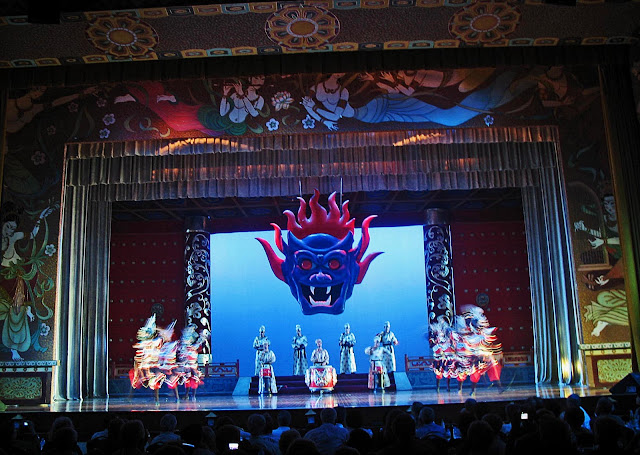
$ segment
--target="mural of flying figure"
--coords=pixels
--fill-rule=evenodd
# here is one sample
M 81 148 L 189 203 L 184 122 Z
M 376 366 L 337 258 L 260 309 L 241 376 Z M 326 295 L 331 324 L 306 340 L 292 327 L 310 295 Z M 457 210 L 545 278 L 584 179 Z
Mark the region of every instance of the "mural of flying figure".
M 275 231 L 275 243 L 280 252 L 284 254 L 284 260 L 277 255 L 267 240 L 258 238 L 266 253 L 272 270 L 276 277 L 289 285 L 292 294 L 301 306 L 302 313 L 306 315 L 324 313 L 337 315 L 344 312 L 346 300 L 351 297 L 354 285 L 362 282 L 371 262 L 381 253 L 372 253 L 363 258 L 370 241 L 369 225 L 376 215 L 367 217 L 362 224 L 362 235 L 357 247 L 353 248 L 355 219 L 350 219 L 347 200 L 342 206 L 342 213 L 335 200 L 336 193 L 331 194 L 328 199 L 329 212 L 319 204 L 319 192 L 317 188 L 309 201 L 311 216 L 307 219 L 307 203 L 303 198 L 299 198 L 300 206 L 297 217 L 290 211 L 283 212 L 287 218 L 288 242 L 283 241 L 281 228 L 276 224 L 272 224 Z

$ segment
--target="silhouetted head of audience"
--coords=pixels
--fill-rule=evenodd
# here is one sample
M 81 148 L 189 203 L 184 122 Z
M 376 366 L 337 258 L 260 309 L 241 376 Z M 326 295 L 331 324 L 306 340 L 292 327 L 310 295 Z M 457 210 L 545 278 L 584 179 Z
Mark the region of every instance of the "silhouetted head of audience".
M 367 454 L 372 451 L 373 447 L 373 440 L 371 436 L 366 431 L 361 428 L 356 428 L 350 432 L 348 440 L 346 441 L 346 445 L 353 448 L 357 449 L 362 455 Z
M 487 422 L 495 435 L 498 435 L 501 431 L 503 424 L 502 418 L 498 415 L 493 413 L 489 413 L 484 415 L 481 420 Z
M 177 427 L 177 419 L 174 415 L 169 413 L 164 415 L 161 419 L 159 424 L 159 428 L 161 432 L 174 432 Z
M 143 424 L 140 420 L 129 420 L 131 421 L 124 422 L 121 428 L 120 435 L 120 445 L 124 448 L 137 448 L 143 451 L 147 438 L 146 430 Z
M 568 406 L 564 414 L 564 419 L 570 427 L 574 431 L 582 427 L 584 423 L 585 419 L 583 411 L 578 407 L 572 406 Z
M 257 414 L 251 414 L 247 420 L 247 431 L 254 437 L 260 436 L 265 434 L 266 421 L 263 415 Z
M 476 420 L 469 424 L 467 432 L 467 442 L 470 448 L 481 453 L 486 451 L 493 442 L 495 435 L 490 425 L 486 421 L 480 420 Z
M 403 444 L 407 444 L 415 439 L 415 434 L 416 426 L 415 422 L 411 416 L 407 414 L 402 413 L 395 418 L 393 424 L 393 430 L 395 437 L 396 442 Z
M 324 424 L 335 424 L 337 417 L 336 409 L 328 407 L 330 408 L 325 408 L 321 411 L 320 416 L 321 422 Z
M 614 406 L 614 402 L 610 398 L 606 397 L 601 397 L 596 404 L 595 415 L 599 417 L 601 416 L 605 416 L 613 414 Z
M 420 411 L 419 417 L 419 421 L 423 424 L 429 424 L 434 422 L 435 418 L 435 412 L 432 407 L 424 406 Z
M 321 455 L 313 441 L 306 439 L 296 439 L 290 443 L 289 447 L 285 455 Z
M 295 440 L 301 438 L 299 431 L 294 429 L 290 429 L 282 433 L 278 442 L 279 447 L 281 454 L 285 454 L 291 443 Z
M 288 427 L 291 425 L 292 417 L 289 411 L 285 410 L 282 410 L 278 413 L 277 418 L 277 422 L 279 427 Z

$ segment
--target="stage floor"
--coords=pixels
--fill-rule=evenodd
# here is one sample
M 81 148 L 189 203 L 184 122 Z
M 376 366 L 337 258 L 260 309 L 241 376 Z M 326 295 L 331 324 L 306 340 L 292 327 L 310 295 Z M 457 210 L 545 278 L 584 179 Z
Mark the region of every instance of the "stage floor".
M 129 412 L 160 411 L 164 412 L 201 411 L 226 411 L 285 409 L 315 409 L 338 406 L 351 407 L 379 407 L 408 406 L 417 401 L 427 405 L 437 405 L 460 404 L 470 397 L 470 389 L 466 387 L 461 395 L 456 391 L 438 393 L 434 390 L 420 390 L 389 392 L 337 393 L 290 395 L 285 394 L 269 396 L 238 396 L 226 395 L 201 397 L 194 401 L 180 401 L 167 397 L 161 397 L 158 405 L 149 397 L 139 397 L 108 399 L 96 399 L 77 401 L 57 401 L 48 405 L 24 406 L 10 406 L 7 412 L 18 412 L 22 413 L 35 412 Z M 609 389 L 572 386 L 537 385 L 511 387 L 501 393 L 495 388 L 478 388 L 473 398 L 481 402 L 497 402 L 520 401 L 533 396 L 544 398 L 564 398 L 573 393 L 585 397 L 610 396 Z

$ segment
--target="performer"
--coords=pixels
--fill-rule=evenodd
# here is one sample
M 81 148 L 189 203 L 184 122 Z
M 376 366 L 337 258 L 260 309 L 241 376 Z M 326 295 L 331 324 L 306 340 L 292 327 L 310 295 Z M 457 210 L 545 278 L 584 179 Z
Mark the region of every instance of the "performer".
M 373 347 L 366 347 L 365 352 L 369 357 L 370 363 L 368 377 L 368 388 L 372 390 L 376 390 L 376 385 L 379 385 L 384 392 L 384 388 L 390 386 L 390 382 L 387 370 L 385 366 L 385 357 L 392 355 L 392 353 L 388 348 L 381 346 L 379 338 L 377 335 L 374 339 L 374 343 Z
M 474 305 L 465 305 L 461 307 L 462 315 L 456 316 L 456 329 L 461 338 L 458 349 L 459 355 L 462 359 L 463 365 L 467 370 L 471 383 L 471 395 L 475 394 L 477 384 L 482 375 L 486 373 L 490 381 L 497 384 L 500 393 L 505 392 L 500 380 L 503 361 L 502 346 L 495 334 L 497 327 L 491 327 L 483 309 Z M 461 375 L 458 381 L 464 381 L 465 377 Z
M 301 326 L 296 324 L 296 335 L 292 338 L 293 358 L 293 375 L 304 375 L 308 367 L 308 362 L 306 356 L 306 348 L 308 344 L 307 337 L 302 334 Z
M 263 344 L 263 349 L 258 352 L 258 360 L 260 363 L 258 394 L 262 394 L 266 391 L 270 394 L 277 394 L 277 389 L 276 380 L 272 364 L 275 363 L 276 359 L 274 352 L 269 350 L 270 341 L 266 340 Z M 265 384 L 266 381 L 269 384 Z
M 177 401 L 179 401 L 179 396 L 177 387 L 180 376 L 179 371 L 179 366 L 177 362 L 178 341 L 172 341 L 175 325 L 177 321 L 174 320 L 164 331 L 160 331 L 162 335 L 163 341 L 159 351 L 159 360 L 158 364 L 159 374 L 163 379 L 163 383 L 167 384 L 168 387 L 173 390 Z M 159 387 L 156 391 L 156 402 L 159 402 L 158 391 Z
M 457 351 L 458 342 L 461 336 L 447 322 L 443 316 L 440 316 L 436 323 L 430 324 L 429 340 L 433 353 L 434 361 L 430 366 L 436 376 L 436 388 L 438 393 L 440 390 L 440 383 L 442 378 L 446 379 L 447 392 L 450 392 L 450 380 L 453 378 L 458 379 L 459 387 L 461 391 L 462 383 L 467 375 Z
M 316 339 L 315 341 L 317 348 L 313 352 L 311 358 L 311 362 L 312 360 L 314 366 L 325 366 L 329 364 L 329 355 L 328 351 L 322 348 L 322 339 Z
M 180 368 L 180 376 L 179 383 L 184 384 L 186 389 L 185 394 L 185 400 L 190 399 L 195 400 L 198 386 L 203 383 L 202 379 L 203 374 L 198 367 L 198 351 L 201 346 L 207 339 L 196 332 L 194 326 L 189 325 L 183 329 L 178 350 L 178 357 Z
M 264 343 L 271 343 L 265 333 L 266 331 L 264 324 L 259 329 L 259 335 L 255 337 L 253 343 L 253 347 L 256 351 L 255 360 L 255 370 L 254 372 L 255 376 L 259 376 L 260 372 L 260 364 L 259 357 L 264 348 Z
M 351 332 L 349 323 L 344 324 L 344 331 L 340 336 L 339 344 L 340 346 L 340 374 L 351 373 L 356 373 L 356 365 L 354 351 L 354 347 L 356 343 L 355 335 Z
M 396 345 L 399 343 L 393 332 L 390 331 L 390 322 L 386 321 L 383 327 L 383 331 L 377 334 L 377 338 L 379 339 L 380 345 L 386 349 L 383 356 L 383 361 L 387 372 L 396 372 L 396 361 L 394 347 Z

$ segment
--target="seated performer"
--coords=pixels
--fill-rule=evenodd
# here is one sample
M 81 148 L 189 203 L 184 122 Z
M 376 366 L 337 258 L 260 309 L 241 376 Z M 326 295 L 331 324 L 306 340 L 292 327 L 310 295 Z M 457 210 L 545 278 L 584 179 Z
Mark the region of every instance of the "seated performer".
M 253 343 L 253 347 L 256 351 L 255 358 L 255 370 L 254 372 L 255 376 L 259 376 L 260 372 L 260 367 L 259 356 L 263 349 L 264 343 L 271 343 L 265 333 L 266 331 L 264 324 L 259 329 L 259 335 L 255 337 Z
M 308 344 L 307 337 L 302 334 L 301 326 L 296 324 L 296 335 L 292 338 L 293 358 L 293 375 L 304 375 L 308 367 L 308 364 L 306 354 L 306 348 Z
M 328 351 L 322 348 L 322 340 L 317 338 L 315 342 L 317 347 L 312 353 L 311 360 L 314 366 L 324 366 L 329 364 L 329 355 Z
M 305 381 L 312 392 L 317 391 L 323 392 L 326 391 L 332 391 L 337 381 L 336 370 L 329 363 L 329 354 L 327 350 L 323 349 L 321 339 L 317 339 L 316 342 L 317 347 L 313 352 L 311 358 L 313 366 L 308 369 L 305 375 Z
M 258 360 L 260 363 L 259 380 L 258 393 L 262 394 L 266 392 L 270 394 L 277 394 L 277 389 L 276 380 L 272 364 L 275 363 L 276 359 L 274 352 L 269 350 L 269 340 L 263 343 L 263 349 L 259 351 Z
M 386 348 L 380 345 L 379 337 L 375 337 L 374 340 L 374 346 L 365 348 L 365 352 L 369 357 L 370 363 L 368 377 L 368 388 L 375 391 L 377 385 L 379 385 L 384 392 L 384 387 L 390 387 L 390 381 L 384 362 L 385 356 L 391 355 L 391 352 Z
M 340 348 L 340 374 L 349 373 L 356 373 L 356 366 L 354 348 L 356 341 L 355 335 L 350 331 L 350 324 L 346 323 L 344 326 L 344 331 L 340 336 L 339 342 Z

